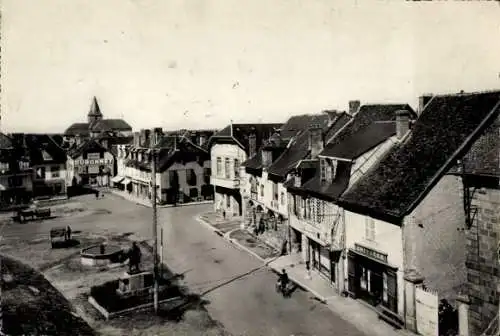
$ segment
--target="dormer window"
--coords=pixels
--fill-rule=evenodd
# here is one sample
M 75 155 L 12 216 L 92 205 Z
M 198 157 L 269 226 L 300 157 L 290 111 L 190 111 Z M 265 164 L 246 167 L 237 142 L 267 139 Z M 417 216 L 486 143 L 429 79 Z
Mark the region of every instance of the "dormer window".
M 329 164 L 328 164 L 326 173 L 328 182 L 332 182 L 335 178 L 336 177 L 337 167 L 338 163 L 337 160 L 329 160 Z
M 321 181 L 330 183 L 334 180 L 337 172 L 337 164 L 338 166 L 337 160 L 331 159 L 321 159 L 320 162 L 321 171 L 320 169 L 321 179 Z
M 325 182 L 327 178 L 327 174 L 326 172 L 327 168 L 327 164 L 326 159 L 321 158 L 323 159 L 320 160 L 320 178 L 322 182 Z

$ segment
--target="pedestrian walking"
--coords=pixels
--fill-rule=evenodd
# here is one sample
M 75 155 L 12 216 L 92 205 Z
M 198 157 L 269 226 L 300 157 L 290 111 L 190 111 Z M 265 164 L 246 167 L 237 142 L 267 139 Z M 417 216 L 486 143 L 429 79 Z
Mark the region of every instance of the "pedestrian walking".
M 310 262 L 308 261 L 306 261 L 306 270 L 307 274 L 306 275 L 308 280 L 311 280 L 312 279 L 311 275 L 310 266 Z
M 70 226 L 68 225 L 66 229 L 65 236 L 66 234 L 66 240 L 71 240 L 71 235 L 72 231 Z

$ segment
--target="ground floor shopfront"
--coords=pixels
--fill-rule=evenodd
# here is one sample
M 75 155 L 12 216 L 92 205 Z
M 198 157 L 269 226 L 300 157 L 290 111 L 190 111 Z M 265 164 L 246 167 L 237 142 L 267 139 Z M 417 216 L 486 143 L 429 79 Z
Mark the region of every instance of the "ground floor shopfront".
M 236 217 L 240 217 L 243 215 L 242 202 L 241 194 L 239 193 L 239 189 L 231 189 L 218 186 L 214 186 L 214 211 L 222 216 L 226 218 Z
M 24 187 L 9 188 L 4 189 L 2 185 L 0 188 L 0 209 L 7 209 L 16 205 L 29 204 L 33 197 L 33 193 L 32 190 L 29 190 Z
M 397 315 L 398 311 L 398 270 L 387 263 L 387 254 L 379 252 L 359 244 L 355 244 L 353 249 L 349 249 L 347 258 L 348 262 L 348 292 L 352 297 L 361 299 L 374 306 L 381 305 L 386 309 Z
M 34 198 L 51 197 L 59 197 L 67 195 L 67 189 L 66 184 L 64 179 L 52 179 L 54 180 L 42 181 L 33 181 L 33 194 Z
M 313 237 L 313 233 L 306 232 L 300 228 L 291 226 L 289 228 L 290 253 L 300 255 L 305 265 L 310 268 L 311 277 L 318 276 L 327 280 L 334 288 L 338 290 L 343 288 L 343 268 L 341 256 L 341 250 L 332 248 L 330 244 L 316 237 Z M 291 222 L 298 222 L 296 220 Z

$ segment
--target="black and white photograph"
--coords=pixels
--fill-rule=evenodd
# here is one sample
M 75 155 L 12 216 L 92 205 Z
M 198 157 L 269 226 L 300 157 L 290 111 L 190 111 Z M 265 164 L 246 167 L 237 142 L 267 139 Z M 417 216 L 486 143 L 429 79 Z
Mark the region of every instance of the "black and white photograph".
M 0 0 L 0 335 L 168 336 L 500 336 L 500 1 L 303 0 Z

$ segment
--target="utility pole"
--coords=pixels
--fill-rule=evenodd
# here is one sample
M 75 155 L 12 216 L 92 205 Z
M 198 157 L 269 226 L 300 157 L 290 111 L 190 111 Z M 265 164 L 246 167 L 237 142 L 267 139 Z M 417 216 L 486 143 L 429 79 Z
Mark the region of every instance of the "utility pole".
M 154 307 L 155 313 L 158 313 L 158 248 L 157 225 L 157 199 L 156 176 L 156 161 L 157 157 L 155 149 L 155 142 L 153 139 L 150 141 L 151 145 L 151 153 L 152 157 L 151 164 L 152 179 L 151 183 L 152 189 L 152 195 L 153 223 L 153 240 L 154 238 L 153 247 L 154 269 L 153 268 L 154 286 L 153 290 L 154 302 Z

